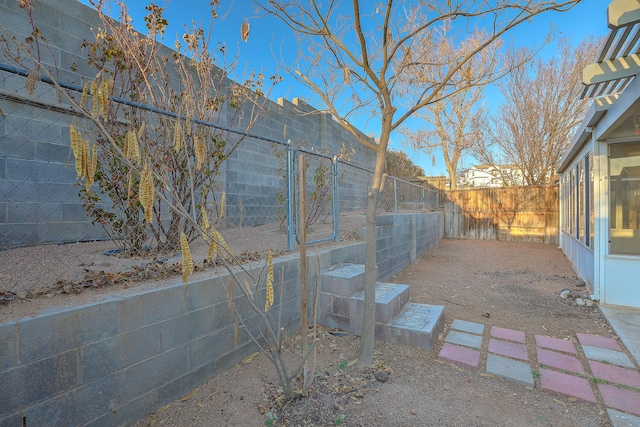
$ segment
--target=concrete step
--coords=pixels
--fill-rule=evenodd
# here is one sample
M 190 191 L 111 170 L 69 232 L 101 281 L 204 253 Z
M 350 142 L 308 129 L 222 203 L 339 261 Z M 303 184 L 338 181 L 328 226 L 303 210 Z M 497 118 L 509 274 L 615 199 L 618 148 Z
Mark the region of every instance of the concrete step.
M 409 300 L 410 293 L 408 285 L 385 283 L 377 282 L 375 290 L 375 323 L 387 323 L 398 314 Z M 337 311 L 345 306 L 339 299 L 346 300 L 345 296 L 334 299 L 334 313 L 337 314 L 361 319 L 363 315 L 364 305 L 364 289 L 351 295 L 344 303 L 348 303 L 347 311 Z M 336 302 L 339 302 L 337 307 Z
M 444 312 L 444 306 L 438 306 L 426 304 L 411 303 L 407 303 L 399 314 L 392 319 L 388 324 L 376 325 L 376 338 L 391 342 L 398 343 L 430 350 L 438 339 L 438 336 L 443 329 L 445 317 Z
M 321 293 L 331 294 L 335 295 L 348 297 L 354 293 L 364 289 L 365 266 L 357 264 L 343 264 L 321 271 Z

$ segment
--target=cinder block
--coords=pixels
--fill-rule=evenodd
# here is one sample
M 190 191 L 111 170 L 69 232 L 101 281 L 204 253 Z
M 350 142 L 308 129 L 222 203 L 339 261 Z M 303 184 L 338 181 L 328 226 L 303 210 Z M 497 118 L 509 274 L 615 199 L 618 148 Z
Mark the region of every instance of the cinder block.
M 375 319 L 376 323 L 387 323 L 398 314 L 409 300 L 409 287 L 406 285 L 401 285 L 377 282 L 375 289 Z M 349 298 L 350 304 L 350 309 L 345 312 L 339 314 L 352 317 L 361 318 L 364 312 L 364 290 L 354 294 Z M 338 297 L 334 301 L 334 310 L 335 308 Z
M 26 413 L 27 425 L 47 427 L 82 425 L 104 415 L 122 403 L 121 391 L 126 381 L 121 372 L 103 378 L 97 381 L 79 387 L 67 393 L 55 397 L 28 409 Z
M 18 362 L 17 326 L 15 322 L 10 322 L 6 323 L 0 324 L 0 341 L 2 347 L 2 351 L 0 351 L 0 372 L 7 370 L 16 366 Z
M 159 354 L 149 359 L 145 360 L 122 371 L 126 379 L 123 389 L 123 402 L 127 402 L 143 395 L 165 383 L 181 376 L 188 371 L 188 346 L 182 346 L 164 353 Z
M 23 246 L 30 245 L 34 245 L 38 243 L 37 231 L 35 231 L 33 225 L 21 224 L 0 224 L 0 247 Z
M 190 311 L 182 315 L 163 321 L 159 323 L 160 339 L 160 350 L 165 351 L 185 344 L 193 340 L 211 333 L 214 331 L 213 314 L 212 308 L 209 307 L 195 311 Z
M 80 373 L 82 382 L 87 383 L 103 377 L 149 358 L 158 353 L 160 345 L 158 325 L 154 324 L 90 344 L 81 349 L 80 356 Z
M 360 290 L 364 289 L 364 282 L 365 270 L 364 265 L 344 264 L 333 268 L 325 270 L 321 273 L 322 280 L 322 284 L 321 288 L 322 292 L 331 293 L 335 295 L 348 296 Z
M 0 387 L 0 417 L 13 413 L 32 404 L 52 398 L 58 394 L 71 389 L 79 384 L 77 364 L 78 364 L 78 352 L 74 350 L 53 356 L 6 371 L 2 375 L 2 387 Z
M 111 427 L 116 426 L 131 425 L 149 414 L 149 408 L 159 408 L 169 402 L 161 402 L 159 389 L 152 389 L 151 391 L 137 398 L 128 401 L 124 403 L 117 401 L 113 408 L 103 416 L 88 423 L 87 426 L 96 427 Z
M 186 305 L 184 289 L 184 285 L 180 282 L 165 288 L 159 289 L 152 289 L 143 291 L 139 294 L 128 297 L 118 302 L 118 317 L 120 328 L 122 332 L 133 330 L 183 314 L 186 310 Z
M 389 328 L 388 337 L 390 341 L 431 350 L 444 325 L 444 307 L 425 304 L 407 303 L 401 312 L 389 322 L 388 327 Z
M 0 418 L 0 426 L 5 427 L 24 427 L 23 416 L 22 414 L 18 413 L 17 414 L 13 414 L 4 418 Z
M 31 319 L 26 319 L 20 322 L 20 358 L 22 363 L 27 363 L 80 347 L 89 343 L 99 341 L 118 334 L 117 307 L 117 301 L 107 301 L 76 308 L 69 309 L 52 314 L 44 315 Z

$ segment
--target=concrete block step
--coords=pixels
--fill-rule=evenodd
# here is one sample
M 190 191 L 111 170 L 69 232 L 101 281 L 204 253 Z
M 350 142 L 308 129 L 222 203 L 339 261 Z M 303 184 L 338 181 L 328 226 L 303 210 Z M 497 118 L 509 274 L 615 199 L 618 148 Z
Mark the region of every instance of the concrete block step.
M 444 312 L 444 306 L 438 306 L 426 304 L 411 303 L 407 303 L 399 314 L 392 319 L 387 325 L 376 325 L 376 338 L 391 342 L 398 343 L 430 350 L 437 340 L 439 335 L 443 329 L 445 317 Z
M 362 327 L 362 321 L 364 306 L 364 289 L 348 296 L 321 294 L 320 308 L 321 306 L 320 322 L 331 327 L 338 327 L 356 333 L 361 333 Z M 387 323 L 401 311 L 404 306 L 409 300 L 409 285 L 392 284 L 377 282 L 375 296 L 376 323 Z M 329 296 L 330 300 L 324 301 Z
M 356 292 L 364 289 L 365 266 L 358 264 L 342 264 L 325 270 L 321 271 L 321 293 L 343 296 L 349 296 Z
M 408 285 L 385 283 L 377 282 L 375 289 L 375 308 L 376 312 L 375 319 L 375 323 L 388 323 L 396 316 L 409 301 L 410 292 Z M 355 293 L 348 298 L 349 306 L 349 316 L 361 319 L 363 315 L 364 305 L 364 290 Z M 336 310 L 336 304 L 338 297 L 334 301 L 334 313 L 339 314 Z

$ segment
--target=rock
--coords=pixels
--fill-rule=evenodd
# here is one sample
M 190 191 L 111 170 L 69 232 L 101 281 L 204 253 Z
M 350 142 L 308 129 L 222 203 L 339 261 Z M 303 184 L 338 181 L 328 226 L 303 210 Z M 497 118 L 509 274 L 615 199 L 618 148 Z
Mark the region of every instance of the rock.
M 570 289 L 566 288 L 562 290 L 559 295 L 561 297 L 559 298 L 565 299 L 570 295 L 571 291 Z
M 578 281 L 580 282 L 576 283 L 576 286 L 579 287 L 583 287 L 585 286 L 585 282 L 583 281 Z
M 585 301 L 581 298 L 576 298 L 575 301 L 576 305 L 579 306 L 584 306 L 586 305 Z
M 584 300 L 586 306 L 588 307 L 592 307 L 594 304 L 594 303 L 591 299 L 588 299 Z
M 386 383 L 390 378 L 390 373 L 387 371 L 381 370 L 374 372 L 374 376 L 379 382 Z

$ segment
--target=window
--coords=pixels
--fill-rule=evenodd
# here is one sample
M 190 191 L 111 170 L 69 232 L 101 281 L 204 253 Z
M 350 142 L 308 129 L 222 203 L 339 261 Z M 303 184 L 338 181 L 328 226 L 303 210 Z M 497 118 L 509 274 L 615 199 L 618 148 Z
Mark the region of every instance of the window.
M 609 215 L 610 229 L 610 254 L 621 254 L 640 255 L 640 143 L 621 143 L 619 144 L 610 144 L 609 149 L 610 199 Z
M 576 165 L 577 171 L 577 180 L 578 210 L 577 214 L 578 232 L 577 237 L 580 241 L 584 243 L 585 233 L 585 217 L 584 213 L 585 207 L 585 203 L 584 172 L 584 158 Z
M 569 205 L 570 216 L 569 221 L 569 231 L 571 235 L 576 235 L 575 230 L 575 215 L 576 211 L 575 207 L 576 193 L 575 189 L 576 175 L 576 169 L 572 167 L 570 175 L 570 187 L 569 192 L 570 196 Z
M 594 182 L 593 159 L 593 154 L 594 153 L 590 152 L 587 158 L 588 169 L 587 173 L 588 179 L 587 181 L 588 187 L 587 193 L 588 197 L 588 210 L 589 214 L 588 231 L 588 246 L 593 248 L 594 242 L 594 217 L 595 219 L 594 210 Z

